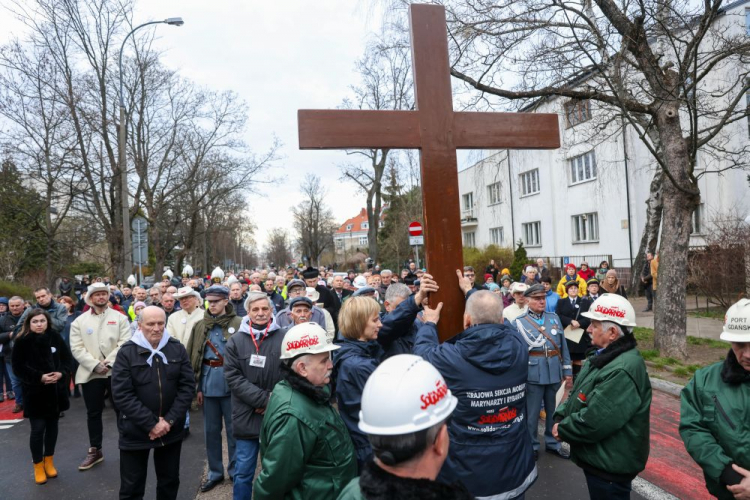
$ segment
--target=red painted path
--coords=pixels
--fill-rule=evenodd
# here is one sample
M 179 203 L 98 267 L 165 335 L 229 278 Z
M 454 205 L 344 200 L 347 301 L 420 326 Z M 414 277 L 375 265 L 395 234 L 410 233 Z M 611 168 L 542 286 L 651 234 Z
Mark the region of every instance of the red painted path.
M 687 452 L 679 435 L 678 429 L 680 414 L 680 402 L 678 398 L 662 392 L 654 390 L 651 409 L 651 432 L 650 453 L 646 468 L 640 475 L 644 479 L 677 497 L 683 500 L 700 500 L 713 498 L 708 492 L 705 486 L 702 470 L 692 459 Z

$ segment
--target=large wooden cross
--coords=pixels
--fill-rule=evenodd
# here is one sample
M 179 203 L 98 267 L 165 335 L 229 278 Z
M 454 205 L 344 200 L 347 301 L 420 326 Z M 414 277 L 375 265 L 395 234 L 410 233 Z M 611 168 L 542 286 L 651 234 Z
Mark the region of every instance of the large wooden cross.
M 431 304 L 444 303 L 438 328 L 440 340 L 445 340 L 463 331 L 464 297 L 457 285 L 456 270 L 463 267 L 456 149 L 552 149 L 560 146 L 557 114 L 453 112 L 445 10 L 441 5 L 411 4 L 410 9 L 411 38 L 416 111 L 344 110 L 298 110 L 299 149 L 420 149 L 426 260 L 428 272 L 434 276 L 441 290 L 430 299 Z M 484 269 L 476 269 L 477 276 L 482 276 Z

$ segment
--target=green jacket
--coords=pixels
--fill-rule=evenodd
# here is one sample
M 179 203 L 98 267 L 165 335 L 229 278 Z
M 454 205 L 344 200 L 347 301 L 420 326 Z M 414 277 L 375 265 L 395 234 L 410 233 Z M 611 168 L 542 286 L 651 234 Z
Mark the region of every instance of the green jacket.
M 339 496 L 337 500 L 366 500 L 361 490 L 360 484 L 359 477 L 358 477 L 351 480 Z
M 726 489 L 725 482 L 720 480 L 723 471 L 734 463 L 746 469 L 750 469 L 750 400 L 750 376 L 737 363 L 731 350 L 727 360 L 699 369 L 681 393 L 681 411 L 679 431 L 688 452 L 703 470 L 707 488 L 711 494 L 721 499 L 734 499 L 733 495 Z
M 571 444 L 571 459 L 580 467 L 600 477 L 614 481 L 630 481 L 645 468 L 649 453 L 649 423 L 652 395 L 650 382 L 643 359 L 636 348 L 636 342 L 632 335 L 626 335 L 613 343 L 598 355 L 592 352 L 581 370 L 568 400 L 558 408 L 554 420 L 559 421 L 558 432 L 561 438 Z
M 203 318 L 194 325 L 190 339 L 186 348 L 194 372 L 196 383 L 200 383 L 201 372 L 208 331 L 213 327 L 214 323 L 218 323 L 222 325 L 223 331 L 223 337 L 228 340 L 233 334 L 239 331 L 243 319 L 235 314 L 232 304 L 228 303 L 225 309 L 225 315 L 213 318 L 207 310 Z
M 279 382 L 275 387 L 266 410 L 260 433 L 260 451 L 262 459 L 262 470 L 253 487 L 254 500 L 273 499 L 335 499 L 351 479 L 358 474 L 353 444 L 341 418 L 329 402 L 330 392 L 328 388 L 315 388 L 304 379 L 288 371 L 283 364 L 286 379 Z

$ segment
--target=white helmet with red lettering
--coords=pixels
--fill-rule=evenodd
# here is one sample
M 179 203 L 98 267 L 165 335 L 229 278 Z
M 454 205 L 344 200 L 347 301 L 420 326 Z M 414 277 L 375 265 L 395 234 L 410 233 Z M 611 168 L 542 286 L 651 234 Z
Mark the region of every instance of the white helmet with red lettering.
M 328 342 L 326 331 L 316 323 L 308 322 L 294 326 L 287 331 L 282 342 L 280 359 L 291 359 L 301 355 L 310 354 L 315 354 L 337 350 L 340 346 Z
M 435 426 L 449 417 L 459 401 L 452 394 L 440 373 L 429 363 L 419 356 L 404 354 L 394 356 L 381 363 L 368 379 L 363 389 L 359 419 L 359 429 L 367 434 L 388 436 L 414 433 Z
M 604 321 L 610 321 L 625 327 L 636 327 L 636 315 L 633 307 L 628 300 L 619 295 L 610 293 L 604 293 L 591 304 L 588 312 L 581 313 L 581 315 L 593 320 Z

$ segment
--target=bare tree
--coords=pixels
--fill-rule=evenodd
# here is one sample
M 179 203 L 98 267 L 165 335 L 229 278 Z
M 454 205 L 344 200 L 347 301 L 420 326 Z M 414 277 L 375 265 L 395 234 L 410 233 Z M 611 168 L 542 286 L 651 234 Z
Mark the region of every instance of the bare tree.
M 472 105 L 481 107 L 514 104 L 519 108 L 544 105 L 545 98 L 556 97 L 583 105 L 594 102 L 612 130 L 621 122 L 636 132 L 651 155 L 659 173 L 651 190 L 659 200 L 650 200 L 650 208 L 669 224 L 661 224 L 659 289 L 669 292 L 669 300 L 658 301 L 655 320 L 656 345 L 666 356 L 686 356 L 685 272 L 693 211 L 700 203 L 698 180 L 701 174 L 694 170 L 699 160 L 715 165 L 714 171 L 747 166 L 748 141 L 736 140 L 749 111 L 741 104 L 750 86 L 746 61 L 750 51 L 742 14 L 727 16 L 720 0 L 701 2 L 659 0 L 617 3 L 612 0 L 561 2 L 557 0 L 450 0 L 446 2 L 452 46 L 452 75 L 474 91 Z M 658 225 L 651 220 L 647 242 Z M 389 2 L 401 6 L 406 2 Z
M 361 84 L 352 87 L 354 98 L 345 100 L 342 107 L 346 109 L 390 110 L 409 110 L 414 108 L 413 85 L 411 74 L 411 56 L 406 36 L 395 31 L 389 31 L 368 46 L 364 55 L 356 64 L 356 69 L 360 76 Z M 398 153 L 388 149 L 370 149 L 349 151 L 346 154 L 364 157 L 361 161 L 342 165 L 343 177 L 356 183 L 366 196 L 366 211 L 368 218 L 368 239 L 369 255 L 373 260 L 378 261 L 378 240 L 379 224 L 382 208 L 383 175 L 389 159 Z
M 60 82 L 55 66 L 44 52 L 35 47 L 26 48 L 16 41 L 11 41 L 0 54 L 0 115 L 4 117 L 9 125 L 2 133 L 7 154 L 13 156 L 20 173 L 40 193 L 44 208 L 43 221 L 39 228 L 46 239 L 45 280 L 47 286 L 54 287 L 57 268 L 61 260 L 58 245 L 62 224 L 79 192 L 81 178 L 76 174 L 77 152 L 65 106 L 56 99 L 60 89 L 56 87 Z
M 337 228 L 332 211 L 325 204 L 326 191 L 317 175 L 308 173 L 300 185 L 300 191 L 303 196 L 303 201 L 297 206 L 292 209 L 294 218 L 293 226 L 297 234 L 298 247 L 304 257 L 309 260 L 310 265 L 318 265 L 321 254 L 328 249 L 333 249 L 333 234 Z
M 279 268 L 291 262 L 292 258 L 291 246 L 288 235 L 285 229 L 279 228 L 275 228 L 269 234 L 266 242 L 265 253 L 266 264 L 269 265 L 272 263 Z

